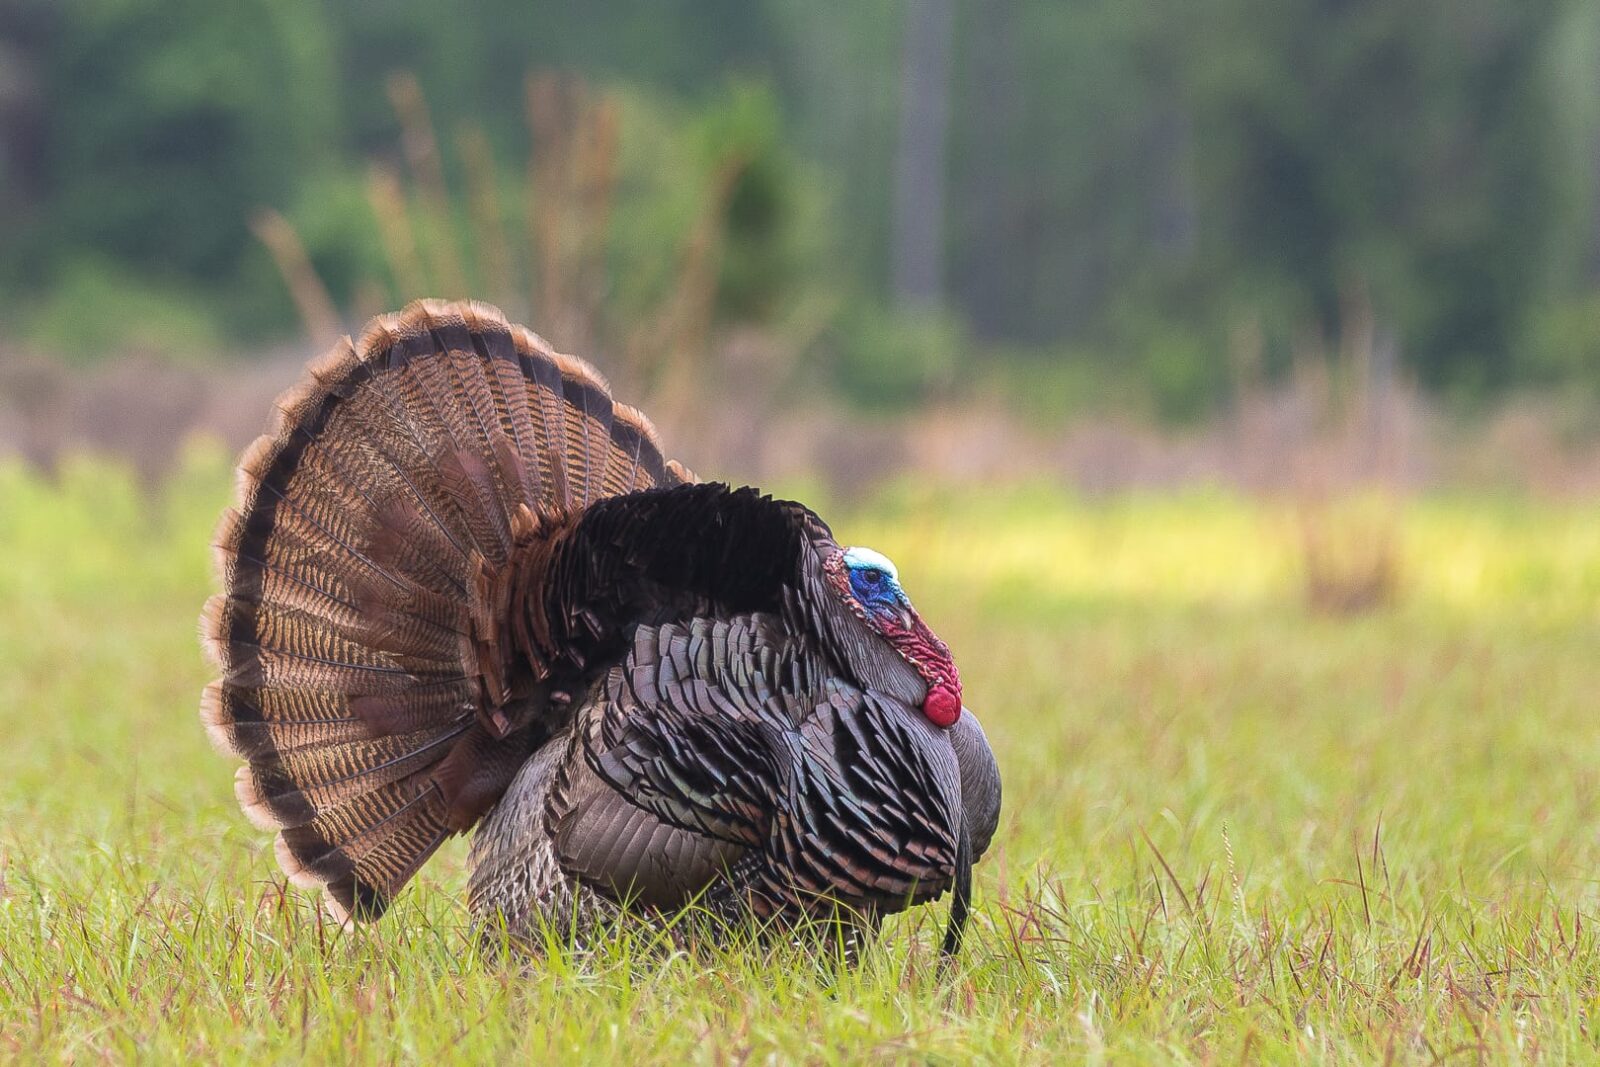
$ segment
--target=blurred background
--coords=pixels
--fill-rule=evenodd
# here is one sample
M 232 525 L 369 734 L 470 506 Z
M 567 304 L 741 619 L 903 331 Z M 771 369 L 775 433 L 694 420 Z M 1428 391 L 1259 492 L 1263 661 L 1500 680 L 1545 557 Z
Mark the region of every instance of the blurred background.
M 1405 486 L 1499 483 L 1563 492 L 1600 486 L 1600 6 L 1569 0 L 1472 0 L 1398 5 L 1382 0 L 1212 0 L 1129 5 L 1115 0 L 742 0 L 569 3 L 487 0 L 466 13 L 442 0 L 166 0 L 0 0 L 0 447 L 48 465 L 80 442 L 115 450 L 158 477 L 192 427 L 237 446 L 258 430 L 265 404 L 328 339 L 418 295 L 482 297 L 597 365 L 656 416 L 697 470 L 759 481 L 813 476 L 850 493 L 909 469 L 953 479 L 1040 475 L 1093 489 L 1213 482 L 1266 491 L 1358 482 Z
M 0 738 L 0 1055 L 112 1059 L 370 1060 L 554 1059 L 837 1062 L 857 1048 L 956 1062 L 1089 1059 L 1304 1062 L 1592 1056 L 1600 906 L 1600 730 L 1600 3 L 1587 0 L 206 0 L 0 0 Z M 974 995 L 933 997 L 909 977 L 790 995 L 791 981 L 738 991 L 717 970 L 646 982 L 556 970 L 532 984 L 463 953 L 465 843 L 451 843 L 374 935 L 325 942 L 313 899 L 286 891 L 267 837 L 240 818 L 227 762 L 210 751 L 192 711 L 207 679 L 193 620 L 215 584 L 207 549 L 237 451 L 266 426 L 272 401 L 332 339 L 419 296 L 483 298 L 600 368 L 694 471 L 803 499 L 848 543 L 873 545 L 898 561 L 921 610 L 949 643 L 1005 773 L 1006 816 L 978 878 Z M 924 912 L 890 931 L 896 961 L 910 952 Z

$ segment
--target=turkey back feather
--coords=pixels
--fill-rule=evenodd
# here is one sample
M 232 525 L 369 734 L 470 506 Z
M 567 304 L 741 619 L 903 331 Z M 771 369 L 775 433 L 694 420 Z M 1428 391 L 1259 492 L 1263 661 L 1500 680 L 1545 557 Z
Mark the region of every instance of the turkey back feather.
M 469 827 L 501 794 L 538 743 L 560 727 L 561 702 L 549 699 L 549 668 L 528 652 L 554 646 L 525 631 L 557 623 L 579 628 L 582 612 L 517 611 L 525 570 L 548 565 L 555 545 L 606 497 L 683 484 L 693 475 L 663 456 L 653 427 L 638 411 L 613 401 L 606 382 L 583 361 L 563 355 L 484 304 L 423 301 L 372 322 L 355 345 L 345 338 L 278 401 L 271 429 L 249 447 L 240 461 L 236 506 L 225 513 L 214 542 L 223 592 L 208 602 L 202 618 L 202 640 L 221 677 L 205 689 L 201 716 L 217 746 L 244 759 L 237 776 L 238 799 L 253 821 L 278 829 L 277 858 L 296 882 L 322 885 L 345 916 L 375 918 L 446 837 Z M 568 588 L 598 590 L 612 568 L 641 568 L 669 583 L 691 560 L 629 559 L 626 537 L 611 537 L 614 548 L 568 564 Z M 621 519 L 601 511 L 584 537 L 598 545 Z M 591 595 L 590 609 L 621 615 L 640 606 L 625 596 L 622 603 Z

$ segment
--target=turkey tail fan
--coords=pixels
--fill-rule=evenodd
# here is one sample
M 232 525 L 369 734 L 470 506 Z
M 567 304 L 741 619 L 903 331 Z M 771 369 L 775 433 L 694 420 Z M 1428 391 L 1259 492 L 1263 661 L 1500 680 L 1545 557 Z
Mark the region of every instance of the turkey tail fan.
M 653 427 L 639 412 L 613 401 L 607 383 L 583 361 L 563 355 L 486 304 L 421 301 L 369 324 L 358 343 L 344 339 L 278 400 L 270 431 L 248 447 L 239 464 L 236 506 L 225 513 L 214 542 L 223 592 L 209 601 L 201 619 L 202 640 L 221 677 L 205 689 L 200 716 L 217 746 L 245 760 L 237 775 L 237 798 L 253 822 L 278 829 L 277 858 L 294 881 L 324 887 L 343 917 L 375 918 L 446 837 L 469 828 L 500 796 L 538 740 L 543 702 L 535 679 L 512 668 L 504 634 L 507 563 L 519 541 L 574 517 L 604 497 L 693 480 L 685 469 L 664 457 Z

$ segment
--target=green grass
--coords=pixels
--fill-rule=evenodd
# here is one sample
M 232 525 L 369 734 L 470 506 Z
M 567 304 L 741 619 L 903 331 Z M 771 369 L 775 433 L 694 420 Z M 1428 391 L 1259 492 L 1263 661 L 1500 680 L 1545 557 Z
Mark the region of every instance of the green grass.
M 106 463 L 69 464 L 55 486 L 10 467 L 0 478 L 0 1059 L 475 1060 L 650 1062 L 1056 1061 L 1101 1056 L 1120 1061 L 1597 1059 L 1600 888 L 1600 514 L 1572 505 L 1465 499 L 1422 500 L 1404 512 L 1400 603 L 1356 620 L 1312 616 L 1302 608 L 1295 527 L 1287 509 L 1211 493 L 1087 502 L 1042 489 L 966 494 L 902 491 L 832 520 L 841 538 L 886 550 L 959 657 L 969 702 L 984 718 L 1006 778 L 1006 809 L 996 846 L 977 873 L 978 914 L 956 977 L 941 986 L 931 966 L 944 908 L 904 916 L 861 970 L 836 977 L 784 952 L 665 954 L 625 941 L 595 956 L 518 969 L 475 954 L 466 927 L 462 844 L 443 853 L 382 924 L 345 935 L 322 923 L 312 898 L 282 886 L 266 836 L 247 825 L 231 798 L 231 763 L 209 751 L 194 711 L 205 678 L 193 622 L 210 584 L 205 546 L 226 490 L 226 461 L 206 452 L 148 497 Z

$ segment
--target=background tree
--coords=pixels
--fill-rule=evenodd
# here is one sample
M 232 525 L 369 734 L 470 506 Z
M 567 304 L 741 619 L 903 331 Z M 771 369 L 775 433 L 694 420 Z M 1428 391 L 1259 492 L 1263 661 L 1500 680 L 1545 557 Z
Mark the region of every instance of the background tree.
M 149 318 L 151 338 L 170 337 L 173 317 L 207 323 L 196 337 L 258 340 L 292 329 L 293 312 L 246 222 L 263 205 L 289 216 L 338 302 L 348 310 L 381 252 L 368 200 L 368 168 L 401 164 L 389 76 L 413 71 L 441 141 L 447 183 L 466 188 L 456 140 L 468 125 L 484 131 L 484 158 L 510 190 L 529 149 L 524 80 L 530 70 L 566 70 L 629 100 L 612 256 L 621 264 L 663 258 L 705 182 L 705 137 L 743 144 L 754 154 L 730 203 L 719 312 L 771 324 L 797 302 L 834 308 L 826 338 L 849 391 L 912 397 L 960 375 L 1060 372 L 1125 382 L 1172 416 L 1203 414 L 1228 390 L 1228 338 L 1242 322 L 1259 326 L 1267 370 L 1287 364 L 1298 337 L 1337 335 L 1348 293 L 1365 292 L 1407 369 L 1439 392 L 1484 397 L 1521 385 L 1600 380 L 1600 8 L 1573 0 L 1163 0 L 1147 5 L 1107 0 L 828 0 L 528 2 L 489 0 L 465 14 L 438 0 L 249 0 L 226 6 L 191 0 L 3 0 L 0 20 L 0 308 L 45 348 L 91 348 L 114 341 L 129 318 Z M 920 318 L 896 314 L 897 293 L 943 306 Z M 98 333 L 74 309 L 124 303 Z M 523 224 L 529 204 L 507 193 L 506 225 Z

